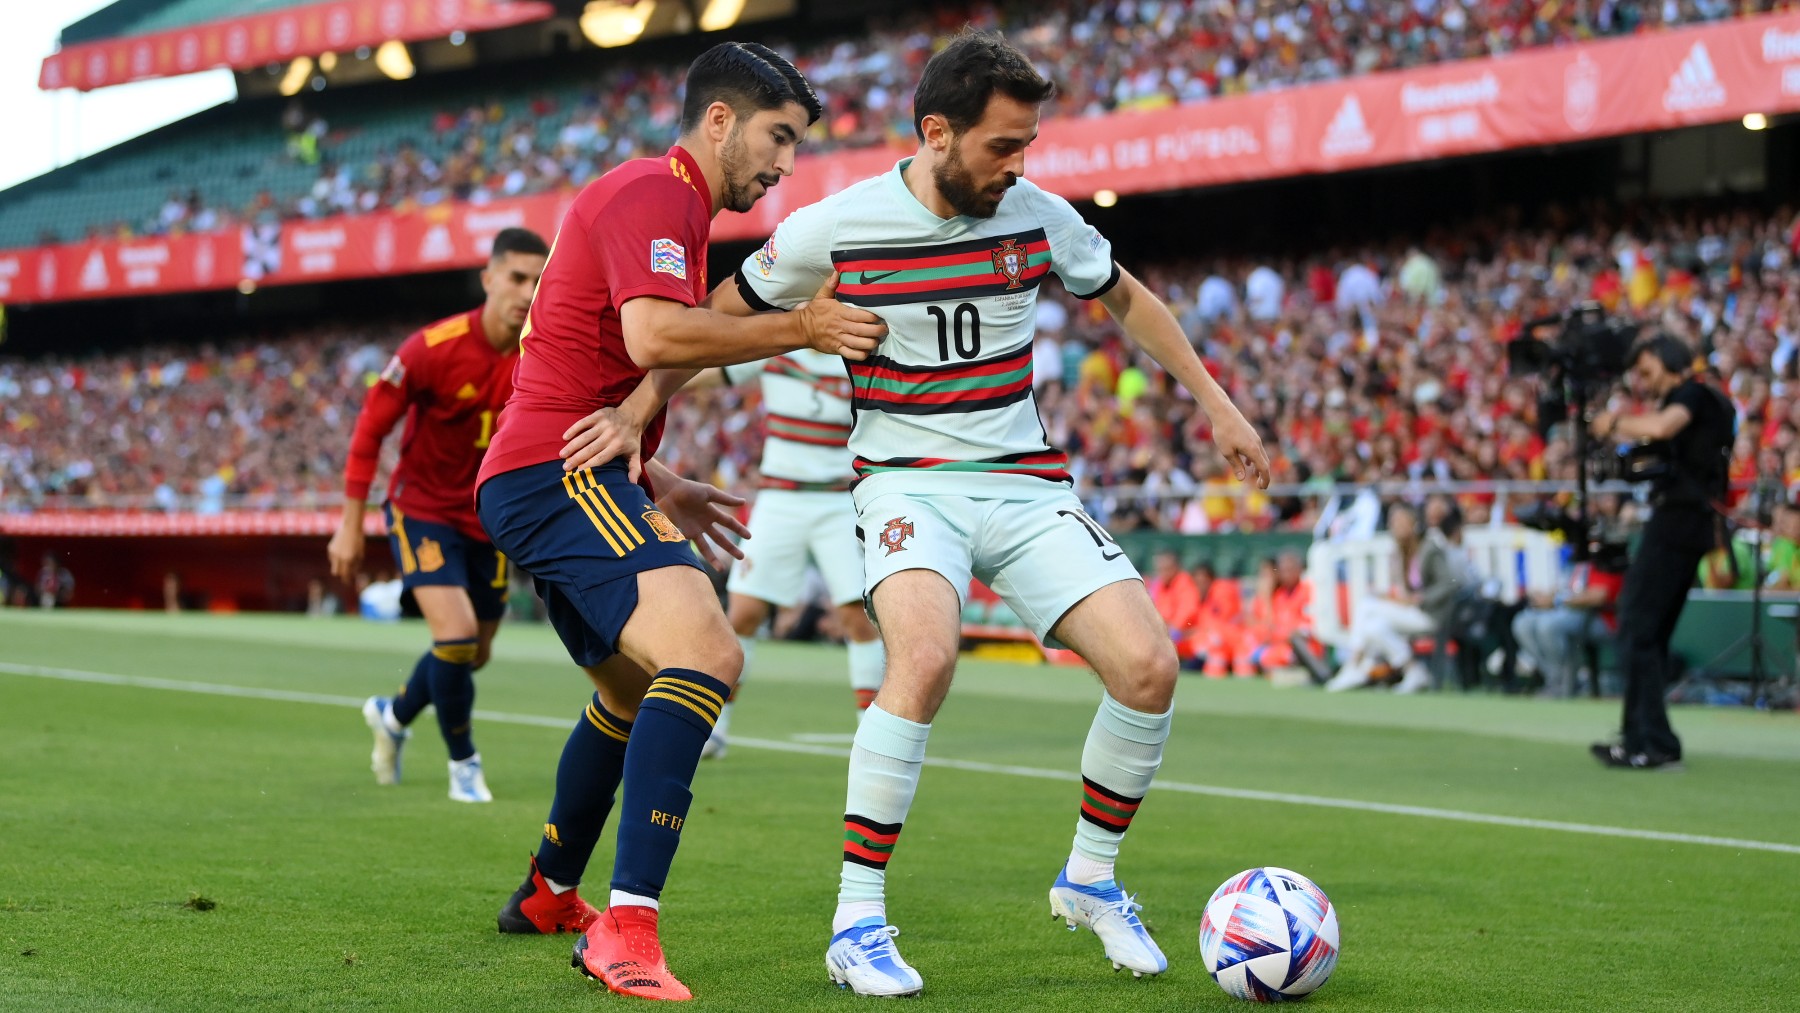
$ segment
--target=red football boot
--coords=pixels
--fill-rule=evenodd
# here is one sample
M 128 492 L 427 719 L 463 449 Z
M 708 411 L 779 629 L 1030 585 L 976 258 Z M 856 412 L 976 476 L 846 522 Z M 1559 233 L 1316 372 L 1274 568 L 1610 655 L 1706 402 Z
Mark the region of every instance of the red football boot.
M 667 968 L 658 937 L 658 911 L 640 906 L 618 906 L 605 910 L 576 943 L 571 963 L 586 976 L 600 980 L 614 993 L 641 998 L 680 1001 L 692 999 L 692 994 Z
M 498 928 L 501 933 L 534 934 L 554 934 L 564 932 L 584 932 L 599 917 L 599 911 L 584 901 L 574 889 L 558 895 L 553 892 L 539 871 L 534 856 L 530 862 L 529 874 L 521 886 L 514 892 L 498 915 Z

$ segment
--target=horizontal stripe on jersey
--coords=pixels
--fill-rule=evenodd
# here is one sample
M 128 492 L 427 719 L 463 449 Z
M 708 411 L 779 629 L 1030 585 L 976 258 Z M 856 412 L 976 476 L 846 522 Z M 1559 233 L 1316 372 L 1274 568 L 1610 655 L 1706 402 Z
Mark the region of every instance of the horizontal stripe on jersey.
M 1034 290 L 1051 270 L 1051 249 L 1043 228 L 1009 235 L 952 243 L 905 247 L 881 247 L 831 252 L 832 259 L 841 276 L 838 294 L 841 301 L 865 307 L 973 298 Z M 1009 274 L 1003 255 L 1017 253 L 1016 269 Z
M 846 447 L 852 430 L 852 425 L 817 421 L 771 413 L 767 417 L 767 436 L 772 439 L 782 439 L 815 446 Z
M 880 355 L 848 364 L 855 387 L 854 407 L 860 410 L 876 410 L 899 414 L 968 413 L 1006 406 L 1029 398 L 1032 392 L 1033 350 L 1029 344 L 1017 350 L 977 362 L 927 366 L 902 365 Z
M 782 376 L 799 381 L 828 396 L 848 397 L 843 388 L 847 378 L 840 373 L 833 375 L 822 375 L 808 370 L 788 356 L 779 356 L 769 360 L 762 371 L 766 374 Z
M 852 484 L 849 479 L 827 482 L 805 482 L 764 475 L 757 486 L 761 489 L 786 491 L 839 493 L 849 491 Z
M 859 479 L 876 474 L 897 472 L 910 473 L 937 472 L 954 473 L 1009 474 L 1025 475 L 1058 482 L 1070 482 L 1067 455 L 1060 451 L 1048 450 L 1040 452 L 1010 455 L 986 461 L 962 461 L 928 458 L 893 458 L 881 461 L 872 461 L 857 457 L 854 464 Z

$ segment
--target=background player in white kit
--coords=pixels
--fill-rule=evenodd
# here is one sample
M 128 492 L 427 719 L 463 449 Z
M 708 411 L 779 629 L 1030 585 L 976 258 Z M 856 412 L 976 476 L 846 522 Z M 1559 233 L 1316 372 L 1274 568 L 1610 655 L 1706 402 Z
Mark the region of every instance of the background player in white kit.
M 1212 424 L 1215 442 L 1239 476 L 1267 486 L 1269 465 L 1261 440 L 1206 371 L 1166 306 L 1113 262 L 1110 244 L 1065 201 L 1025 181 L 1025 150 L 1037 135 L 1040 105 L 1054 88 L 997 35 L 970 32 L 930 59 L 914 99 L 920 150 L 891 171 L 789 215 L 766 247 L 740 268 L 736 293 L 721 285 L 711 303 L 727 313 L 793 308 L 837 273 L 839 299 L 875 311 L 890 327 L 875 355 L 849 366 L 854 386 L 855 499 L 864 536 L 868 596 L 889 653 L 886 681 L 857 731 L 850 766 L 839 902 L 825 963 L 833 979 L 863 994 L 898 995 L 921 991 L 923 978 L 899 957 L 885 910 L 885 871 L 915 793 L 932 720 L 949 689 L 957 655 L 960 606 L 972 575 L 986 581 L 1047 642 L 1076 650 L 1097 672 L 1106 690 L 1081 758 L 1084 790 L 1072 853 L 1049 892 L 1053 913 L 1096 931 L 1114 964 L 1154 975 L 1168 965 L 1112 873 L 1118 846 L 1161 761 L 1170 725 L 1177 658 L 1135 568 L 1072 494 L 1065 455 L 1048 445 L 1032 396 L 1031 361 L 1037 285 L 1053 271 L 1077 297 L 1099 299 L 1130 338 L 1195 395 Z
M 879 635 L 863 609 L 863 571 L 854 504 L 849 493 L 853 471 L 847 443 L 851 430 L 851 385 L 841 357 L 803 349 L 775 358 L 703 371 L 685 389 L 759 382 L 767 422 L 759 489 L 749 520 L 750 539 L 743 544 L 744 557 L 733 565 L 728 581 L 728 615 L 743 648 L 746 674 L 750 668 L 755 635 L 772 607 L 791 607 L 799 601 L 809 560 L 820 571 L 846 636 L 850 681 L 859 713 L 872 703 L 881 684 L 885 656 Z M 731 703 L 727 702 L 702 755 L 715 758 L 725 754 Z

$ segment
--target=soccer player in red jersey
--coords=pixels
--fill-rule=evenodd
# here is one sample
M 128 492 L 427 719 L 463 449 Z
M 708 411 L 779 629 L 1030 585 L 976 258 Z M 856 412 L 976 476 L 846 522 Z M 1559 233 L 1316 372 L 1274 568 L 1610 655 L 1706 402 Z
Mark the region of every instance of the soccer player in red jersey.
M 377 470 L 381 444 L 403 415 L 407 420 L 385 507 L 392 548 L 402 570 L 403 586 L 413 593 L 434 640 L 394 699 L 370 697 L 363 714 L 375 738 L 372 765 L 378 784 L 397 784 L 401 774 L 401 752 L 411 723 L 430 703 L 449 751 L 450 799 L 465 802 L 492 801 L 471 733 L 475 670 L 483 665 L 506 605 L 507 561 L 483 532 L 472 505 L 479 460 L 493 435 L 498 414 L 511 393 L 518 342 L 548 251 L 541 236 L 513 227 L 498 233 L 481 280 L 487 298 L 481 307 L 432 324 L 408 337 L 368 391 L 353 435 L 346 468 L 344 513 L 328 550 L 333 575 L 351 581 L 363 559 L 365 501 Z
M 544 837 L 526 879 L 498 915 L 502 932 L 582 931 L 573 963 L 617 993 L 664 999 L 692 998 L 664 961 L 658 935 L 659 899 L 689 811 L 692 781 L 701 750 L 741 669 L 742 651 L 689 540 L 711 555 L 707 540 L 737 556 L 727 532 L 745 533 L 725 507 L 742 503 L 709 485 L 680 479 L 652 459 L 662 431 L 661 412 L 643 431 L 644 482 L 634 482 L 627 460 L 566 471 L 560 453 L 571 429 L 624 402 L 651 369 L 678 388 L 694 368 L 756 360 L 805 347 L 861 359 L 886 331 L 876 316 L 832 299 L 833 284 L 790 313 L 731 318 L 704 307 L 710 219 L 722 209 L 744 211 L 793 169 L 796 146 L 820 111 L 819 101 L 793 65 L 759 44 L 724 43 L 703 53 L 689 69 L 679 140 L 665 155 L 626 162 L 582 190 L 563 219 L 524 331 L 514 390 L 479 472 L 478 514 L 497 547 L 532 577 L 569 655 L 599 687 L 565 745 Z M 623 787 L 609 909 L 597 914 L 575 892 L 621 783 Z

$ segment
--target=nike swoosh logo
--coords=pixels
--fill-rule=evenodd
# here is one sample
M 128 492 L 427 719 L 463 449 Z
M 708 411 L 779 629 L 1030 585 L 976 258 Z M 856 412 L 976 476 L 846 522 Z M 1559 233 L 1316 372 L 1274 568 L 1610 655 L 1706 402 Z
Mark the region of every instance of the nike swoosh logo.
M 1122 550 L 1108 554 L 1103 553 L 1103 561 L 1109 561 L 1118 558 L 1124 554 Z
M 865 284 L 872 284 L 886 279 L 901 272 L 897 269 L 879 273 L 875 272 L 862 272 L 860 276 L 860 283 Z

